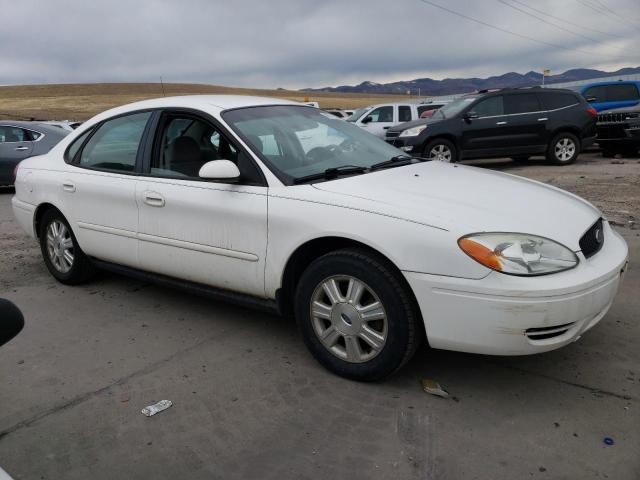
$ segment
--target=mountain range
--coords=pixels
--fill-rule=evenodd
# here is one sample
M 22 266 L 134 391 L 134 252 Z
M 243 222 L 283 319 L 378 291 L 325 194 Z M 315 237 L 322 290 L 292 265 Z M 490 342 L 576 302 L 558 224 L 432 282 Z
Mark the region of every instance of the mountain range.
M 436 80 L 429 78 L 420 78 L 408 81 L 400 81 L 389 83 L 379 83 L 367 81 L 351 86 L 347 85 L 312 89 L 308 88 L 302 91 L 319 92 L 361 93 L 376 94 L 406 94 L 409 90 L 413 95 L 418 94 L 419 89 L 421 96 L 439 96 L 470 92 L 483 89 L 513 87 L 527 87 L 541 84 L 543 75 L 537 72 L 530 71 L 525 74 L 511 72 L 487 78 L 446 78 L 442 80 Z M 549 84 L 591 79 L 619 75 L 636 74 L 640 73 L 640 67 L 626 67 L 613 72 L 609 72 L 593 69 L 572 69 L 563 73 L 546 77 L 545 84 Z

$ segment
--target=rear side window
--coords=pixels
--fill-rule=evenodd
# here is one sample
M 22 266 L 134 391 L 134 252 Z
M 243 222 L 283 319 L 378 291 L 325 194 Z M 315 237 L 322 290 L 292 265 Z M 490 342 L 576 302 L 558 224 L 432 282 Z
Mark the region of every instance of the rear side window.
M 540 96 L 545 110 L 553 110 L 562 108 L 578 104 L 579 102 L 578 98 L 574 95 L 570 93 L 556 92 L 544 92 L 539 94 Z
M 28 130 L 16 127 L 10 126 L 0 126 L 0 143 L 5 143 L 24 142 L 33 140 Z
M 123 116 L 104 122 L 84 146 L 80 154 L 78 165 L 83 167 L 128 172 L 134 171 L 138 149 L 146 125 L 151 115 L 151 111 Z
M 505 95 L 504 100 L 504 108 L 505 114 L 519 114 L 542 111 L 539 103 L 537 95 L 534 93 L 524 93 L 522 94 Z
M 608 85 L 606 88 L 606 93 L 607 101 L 617 101 L 632 100 L 636 100 L 640 97 L 636 85 L 630 84 L 618 84 L 616 85 Z
M 75 158 L 87 137 L 88 137 L 93 130 L 90 129 L 83 133 L 75 140 L 73 142 L 68 149 L 66 153 L 66 162 L 73 162 Z
M 391 106 L 378 107 L 366 116 L 372 118 L 371 122 L 375 123 L 382 122 L 393 122 L 393 107 Z
M 400 107 L 399 105 L 399 121 L 402 122 L 406 122 L 411 120 L 411 111 L 410 107 L 405 105 L 401 105 Z
M 480 117 L 486 117 L 504 115 L 503 96 L 499 95 L 484 99 L 480 101 L 470 109 L 474 112 Z

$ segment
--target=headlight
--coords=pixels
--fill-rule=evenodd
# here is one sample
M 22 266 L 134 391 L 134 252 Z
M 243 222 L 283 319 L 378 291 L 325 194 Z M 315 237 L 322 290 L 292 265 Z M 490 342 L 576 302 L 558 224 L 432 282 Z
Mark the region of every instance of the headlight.
M 488 268 L 507 274 L 526 276 L 533 276 L 559 272 L 573 268 L 578 264 L 578 259 L 574 252 L 562 245 L 549 239 L 528 234 L 514 233 L 478 233 L 465 236 L 458 240 L 458 244 L 463 251 L 472 258 Z
M 407 129 L 402 131 L 399 135 L 399 137 L 409 137 L 418 136 L 421 132 L 427 128 L 427 125 L 422 125 L 424 126 L 419 126 Z

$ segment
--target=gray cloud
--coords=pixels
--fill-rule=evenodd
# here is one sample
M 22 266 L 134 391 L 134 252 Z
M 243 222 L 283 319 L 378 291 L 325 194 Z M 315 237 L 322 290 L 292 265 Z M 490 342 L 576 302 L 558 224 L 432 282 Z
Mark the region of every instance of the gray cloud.
M 0 0 L 1 21 L 0 40 L 0 84 L 97 82 L 102 81 L 157 81 L 161 74 L 166 82 L 199 82 L 239 86 L 302 88 L 359 82 L 364 80 L 385 81 L 426 77 L 478 76 L 550 68 L 556 73 L 579 66 L 612 69 L 640 64 L 636 48 L 640 41 L 640 5 L 637 0 L 603 0 L 599 3 L 611 11 L 597 11 L 578 0 L 520 0 L 536 8 L 584 27 L 560 24 L 577 32 L 576 36 L 536 20 L 495 0 L 434 0 L 435 2 L 488 23 L 566 48 L 562 49 L 525 40 L 458 17 L 417 0 L 272 0 L 268 1 L 246 0 L 225 1 L 205 0 L 161 1 L 157 0 L 61 1 L 52 2 Z M 589 29 L 611 32 L 611 37 Z

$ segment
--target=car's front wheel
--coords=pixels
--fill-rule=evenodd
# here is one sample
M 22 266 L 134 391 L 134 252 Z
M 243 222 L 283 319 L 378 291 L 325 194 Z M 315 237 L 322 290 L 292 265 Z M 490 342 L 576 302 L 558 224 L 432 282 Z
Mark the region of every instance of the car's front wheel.
M 580 142 L 576 135 L 568 132 L 561 132 L 552 139 L 547 151 L 547 160 L 554 163 L 563 165 L 573 163 L 577 158 L 580 152 Z
M 79 247 L 77 240 L 67 221 L 59 211 L 54 209 L 50 209 L 44 213 L 40 223 L 39 241 L 45 263 L 50 273 L 59 281 L 66 284 L 79 284 L 89 279 L 94 272 L 94 268 L 90 260 Z
M 385 261 L 364 250 L 346 249 L 329 253 L 317 259 L 305 270 L 298 284 L 295 306 L 297 320 L 306 344 L 313 355 L 322 365 L 341 376 L 362 381 L 378 380 L 394 372 L 407 362 L 415 351 L 421 338 L 421 331 L 414 301 L 396 273 Z
M 428 159 L 450 163 L 456 162 L 457 156 L 456 146 L 449 140 L 443 138 L 433 140 L 427 144 L 423 152 L 423 157 Z

